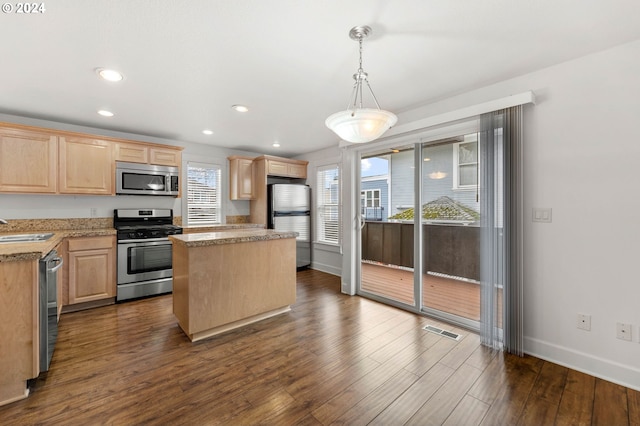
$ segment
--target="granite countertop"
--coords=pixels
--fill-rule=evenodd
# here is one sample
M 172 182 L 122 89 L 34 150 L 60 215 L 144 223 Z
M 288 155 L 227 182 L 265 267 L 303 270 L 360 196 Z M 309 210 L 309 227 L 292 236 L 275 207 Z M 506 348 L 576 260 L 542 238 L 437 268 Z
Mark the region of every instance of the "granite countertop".
M 0 243 L 0 262 L 35 260 L 42 258 L 59 244 L 64 238 L 100 236 L 116 235 L 116 230 L 113 228 L 97 229 L 90 229 L 51 230 L 32 230 L 16 232 L 1 233 L 0 235 L 22 234 L 43 233 L 53 233 L 52 237 L 45 241 L 20 243 Z
M 208 233 L 222 231 L 232 230 L 255 229 L 264 229 L 266 225 L 262 224 L 242 223 L 236 224 L 225 224 L 215 225 L 204 227 L 183 227 L 183 234 L 200 233 Z
M 229 244 L 245 242 L 264 241 L 276 239 L 297 238 L 298 232 L 288 232 L 278 231 L 271 229 L 238 229 L 236 230 L 225 230 L 220 232 L 190 233 L 179 235 L 172 235 L 168 237 L 175 243 L 183 244 L 188 247 L 201 247 L 222 244 Z

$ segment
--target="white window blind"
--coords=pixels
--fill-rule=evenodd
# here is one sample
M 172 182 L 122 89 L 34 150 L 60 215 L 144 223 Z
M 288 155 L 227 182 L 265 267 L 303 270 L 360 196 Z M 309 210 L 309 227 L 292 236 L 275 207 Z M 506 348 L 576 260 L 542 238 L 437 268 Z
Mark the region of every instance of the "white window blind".
M 316 239 L 319 242 L 336 245 L 340 244 L 341 213 L 340 194 L 340 180 L 339 169 L 337 165 L 321 166 L 317 170 L 317 217 L 316 221 L 317 227 Z
M 187 174 L 187 222 L 189 226 L 207 226 L 221 223 L 221 169 L 218 165 L 189 162 Z

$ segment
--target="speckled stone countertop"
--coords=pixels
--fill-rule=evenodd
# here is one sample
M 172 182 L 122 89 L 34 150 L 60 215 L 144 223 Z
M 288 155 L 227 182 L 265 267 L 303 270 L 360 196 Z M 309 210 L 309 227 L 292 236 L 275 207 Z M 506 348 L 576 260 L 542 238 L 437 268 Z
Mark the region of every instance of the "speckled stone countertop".
M 172 235 L 168 237 L 175 243 L 182 244 L 188 247 L 201 247 L 222 244 L 230 244 L 248 242 L 263 241 L 276 239 L 297 238 L 298 232 L 288 232 L 276 231 L 272 229 L 239 229 L 237 230 L 228 230 L 219 232 L 197 233 L 190 233 L 179 235 Z
M 8 224 L 0 225 L 0 235 L 43 233 L 53 233 L 54 235 L 46 241 L 22 243 L 0 243 L 0 262 L 18 261 L 39 259 L 57 246 L 64 238 L 115 235 L 116 231 L 113 227 L 113 218 L 72 218 L 68 219 L 8 219 Z
M 264 229 L 265 225 L 261 224 L 241 223 L 236 224 L 223 224 L 204 227 L 183 227 L 183 234 L 200 233 L 209 233 L 213 232 L 233 230 L 254 229 Z
M 53 236 L 47 240 L 39 242 L 13 243 L 0 243 L 0 262 L 34 260 L 39 259 L 44 256 L 57 246 L 64 238 L 102 236 L 116 235 L 116 230 L 112 228 L 106 229 L 82 229 L 60 230 L 37 230 L 21 232 L 2 233 L 0 235 L 42 233 L 46 233 L 53 232 Z

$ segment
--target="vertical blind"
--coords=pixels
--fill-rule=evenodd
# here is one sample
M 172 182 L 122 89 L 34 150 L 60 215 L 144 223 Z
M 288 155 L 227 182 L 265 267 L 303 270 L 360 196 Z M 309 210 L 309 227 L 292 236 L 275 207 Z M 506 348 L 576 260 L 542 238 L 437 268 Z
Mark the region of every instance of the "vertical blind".
M 481 310 L 480 331 L 482 344 L 491 347 L 519 355 L 523 355 L 523 341 L 522 212 L 522 106 L 518 106 L 481 115 L 480 154 L 481 248 L 480 252 L 481 268 Z
M 317 168 L 317 225 L 316 240 L 319 242 L 337 245 L 340 243 L 341 214 L 340 195 L 340 178 L 339 167 L 336 165 L 330 165 Z
M 221 169 L 218 165 L 189 162 L 187 174 L 187 222 L 189 226 L 207 226 L 221 223 Z

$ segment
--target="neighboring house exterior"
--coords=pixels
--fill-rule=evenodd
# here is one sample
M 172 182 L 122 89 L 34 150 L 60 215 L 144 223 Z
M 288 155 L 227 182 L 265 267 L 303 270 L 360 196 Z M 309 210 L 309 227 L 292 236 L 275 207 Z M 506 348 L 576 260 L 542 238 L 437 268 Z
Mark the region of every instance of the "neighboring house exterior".
M 388 174 L 361 178 L 361 213 L 364 220 L 374 220 L 383 221 L 387 220 L 389 211 L 389 183 Z
M 423 188 L 422 201 L 424 205 L 445 197 L 460 205 L 478 212 L 480 211 L 480 205 L 478 201 L 478 163 L 476 134 L 466 135 L 464 140 L 457 142 L 425 147 L 423 151 Z M 414 150 L 409 150 L 394 154 L 390 158 L 390 209 L 387 218 L 393 217 L 414 207 Z

